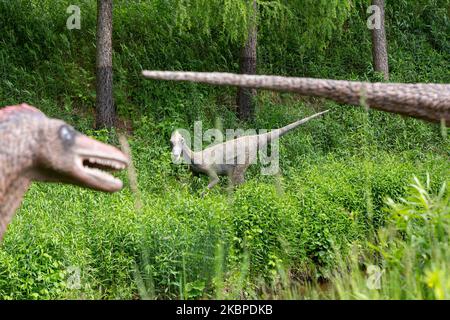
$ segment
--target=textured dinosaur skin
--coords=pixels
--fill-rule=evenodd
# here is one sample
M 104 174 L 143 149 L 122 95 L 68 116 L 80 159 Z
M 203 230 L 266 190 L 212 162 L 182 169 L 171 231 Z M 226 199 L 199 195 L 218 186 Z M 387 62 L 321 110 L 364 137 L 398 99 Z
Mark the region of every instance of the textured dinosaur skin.
M 229 176 L 233 185 L 237 185 L 245 182 L 245 172 L 251 164 L 256 163 L 256 158 L 259 150 L 265 147 L 269 143 L 279 138 L 287 133 L 312 119 L 322 115 L 330 110 L 326 110 L 295 122 L 284 127 L 265 133 L 254 135 L 247 135 L 208 147 L 202 151 L 198 152 L 192 151 L 186 143 L 184 138 L 177 130 L 172 134 L 171 143 L 173 147 L 172 154 L 174 160 L 178 161 L 182 156 L 190 166 L 191 170 L 195 173 L 205 174 L 209 176 L 210 180 L 208 185 L 208 189 L 213 188 L 219 181 L 219 176 Z
M 369 107 L 380 110 L 421 119 L 432 122 L 439 123 L 443 122 L 450 127 L 450 84 L 428 84 L 376 83 L 336 80 L 271 76 L 264 76 L 242 75 L 227 73 L 176 72 L 164 71 L 143 71 L 144 77 L 154 79 L 197 82 L 219 85 L 227 85 L 265 89 L 279 91 L 295 92 L 302 95 L 328 98 L 340 103 L 355 105 L 360 105 L 363 99 Z
M 0 241 L 1 241 L 8 225 L 32 181 L 60 182 L 78 185 L 96 190 L 108 192 L 114 192 L 122 189 L 122 182 L 101 170 L 120 170 L 125 168 L 129 162 L 128 157 L 114 147 L 98 142 L 83 135 L 61 120 L 48 118 L 39 110 L 26 104 L 11 106 L 0 109 Z

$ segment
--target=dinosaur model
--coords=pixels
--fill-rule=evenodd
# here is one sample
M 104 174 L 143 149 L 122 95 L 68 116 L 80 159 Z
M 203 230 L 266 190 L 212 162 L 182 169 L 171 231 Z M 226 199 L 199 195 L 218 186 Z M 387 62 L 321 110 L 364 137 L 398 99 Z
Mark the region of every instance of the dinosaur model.
M 450 84 L 427 84 L 423 83 L 413 84 L 391 83 L 376 83 L 336 80 L 255 75 L 247 75 L 223 73 L 180 72 L 160 71 L 142 71 L 145 78 L 168 80 L 198 82 L 219 85 L 228 85 L 244 87 L 265 89 L 279 91 L 295 92 L 303 95 L 329 98 L 339 103 L 358 105 L 364 100 L 369 107 L 380 110 L 417 118 L 436 123 L 443 123 L 450 127 Z
M 210 180 L 208 185 L 208 189 L 213 188 L 219 181 L 219 176 L 228 175 L 231 179 L 232 184 L 235 185 L 243 183 L 245 179 L 245 172 L 250 165 L 256 162 L 258 151 L 266 147 L 268 143 L 272 142 L 294 129 L 310 120 L 326 113 L 329 110 L 326 110 L 295 122 L 284 127 L 260 134 L 242 136 L 222 143 L 213 145 L 208 147 L 202 151 L 196 152 L 192 151 L 179 131 L 174 131 L 171 138 L 173 160 L 178 163 L 182 156 L 189 165 L 191 169 L 194 173 L 205 174 L 209 176 Z
M 46 117 L 42 112 L 35 108 L 26 104 L 11 106 L 0 109 L 0 241 L 1 241 L 8 225 L 11 221 L 16 210 L 19 206 L 24 195 L 32 181 L 62 182 L 106 192 L 116 192 L 122 188 L 122 181 L 105 172 L 104 170 L 121 170 L 127 167 L 129 163 L 128 157 L 116 148 L 96 141 L 76 131 L 63 121 Z

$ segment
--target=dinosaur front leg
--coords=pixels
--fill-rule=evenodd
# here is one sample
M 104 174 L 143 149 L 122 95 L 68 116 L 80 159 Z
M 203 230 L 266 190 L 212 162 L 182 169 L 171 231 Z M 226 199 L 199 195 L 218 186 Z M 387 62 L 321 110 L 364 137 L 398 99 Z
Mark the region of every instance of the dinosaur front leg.
M 207 190 L 209 190 L 213 188 L 218 182 L 219 184 L 219 178 L 216 172 L 212 170 L 208 170 L 207 175 L 209 176 L 210 180 L 206 190 L 202 192 L 201 197 L 204 197 L 206 194 Z
M 207 175 L 210 177 L 210 181 L 207 187 L 208 189 L 212 189 L 218 182 L 219 184 L 219 179 L 218 175 L 214 172 L 211 173 Z

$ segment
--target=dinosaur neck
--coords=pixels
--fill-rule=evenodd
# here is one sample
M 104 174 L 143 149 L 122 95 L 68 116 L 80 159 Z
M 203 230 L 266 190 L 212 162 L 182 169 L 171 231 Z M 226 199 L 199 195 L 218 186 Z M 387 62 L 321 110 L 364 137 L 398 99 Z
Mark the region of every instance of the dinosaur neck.
M 0 110 L 0 242 L 2 238 L 7 226 L 13 217 L 15 210 L 19 207 L 23 197 L 29 186 L 31 181 L 31 169 L 34 163 L 33 155 L 37 144 L 35 139 L 29 127 L 24 125 L 21 121 L 26 118 L 25 116 L 19 117 L 10 117 L 8 108 Z
M 194 152 L 185 144 L 183 144 L 183 156 L 186 161 L 191 164 L 195 163 L 194 162 Z
M 13 217 L 15 212 L 20 205 L 24 195 L 28 188 L 30 184 L 30 180 L 26 178 L 20 177 L 13 181 L 6 190 L 7 191 L 0 194 L 0 242 L 2 239 L 7 226 L 11 221 Z
M 22 199 L 30 184 L 30 180 L 24 170 L 27 160 L 23 158 L 20 162 L 12 161 L 11 157 L 0 155 L 0 241 L 2 240 L 4 232 L 6 231 L 6 227 L 11 221 L 16 209 L 20 206 Z
M 390 83 L 374 83 L 350 81 L 272 76 L 241 75 L 226 73 L 169 72 L 157 71 L 143 71 L 144 77 L 155 79 L 198 82 L 219 85 L 229 85 L 265 89 L 279 91 L 295 92 L 303 95 L 329 98 L 339 103 L 355 105 L 360 105 L 363 98 L 370 108 L 414 117 L 438 123 L 443 121 L 450 126 L 450 84 L 412 84 Z

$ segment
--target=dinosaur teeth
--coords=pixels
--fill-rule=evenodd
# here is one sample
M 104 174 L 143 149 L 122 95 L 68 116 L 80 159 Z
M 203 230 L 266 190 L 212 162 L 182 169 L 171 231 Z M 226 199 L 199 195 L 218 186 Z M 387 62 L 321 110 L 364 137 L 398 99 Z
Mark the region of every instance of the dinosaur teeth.
M 121 183 L 121 180 L 113 176 L 108 174 L 101 170 L 97 168 L 95 168 L 85 167 L 85 170 L 95 176 L 98 176 L 106 180 L 108 180 L 115 183 Z
M 117 190 L 121 188 L 123 184 L 121 180 L 115 177 L 108 172 L 111 171 L 116 171 L 124 169 L 128 166 L 124 161 L 117 159 L 111 158 L 107 159 L 107 155 L 103 156 L 86 155 L 82 155 L 78 158 L 77 162 L 79 170 L 82 171 L 82 176 L 88 176 L 94 184 L 102 186 L 101 190 L 105 190 L 109 191 L 113 190 Z
M 87 159 L 90 164 L 98 164 L 102 166 L 109 167 L 117 170 L 121 170 L 125 169 L 126 166 L 124 164 L 114 161 L 106 159 L 94 158 L 89 158 Z

